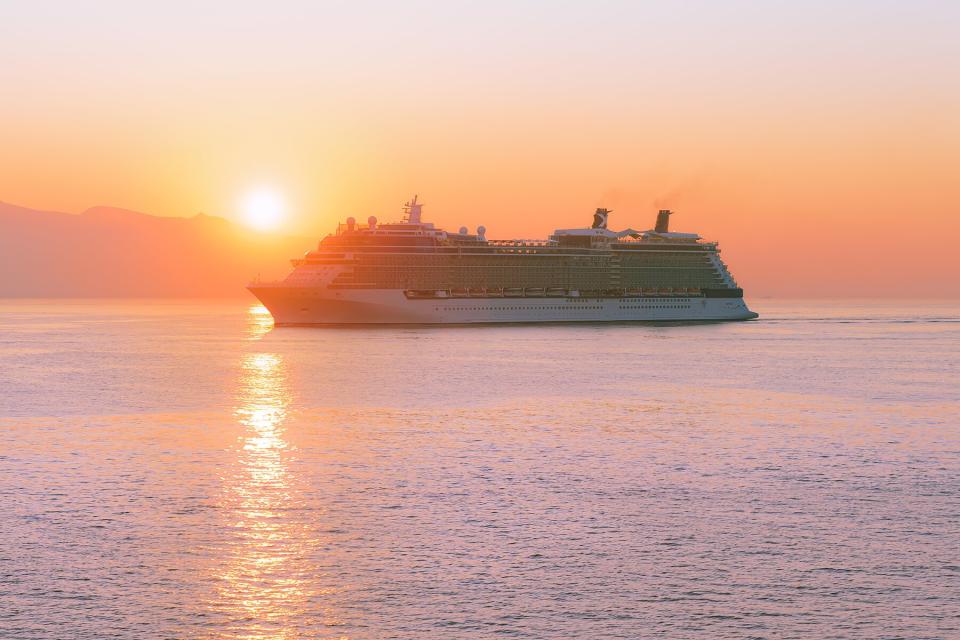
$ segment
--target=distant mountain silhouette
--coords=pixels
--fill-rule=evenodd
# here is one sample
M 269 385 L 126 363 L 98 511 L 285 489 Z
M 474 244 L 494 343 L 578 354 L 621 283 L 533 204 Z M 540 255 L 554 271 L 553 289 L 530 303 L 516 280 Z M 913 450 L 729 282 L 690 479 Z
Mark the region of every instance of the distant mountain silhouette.
M 191 218 L 160 217 L 122 209 L 100 206 L 91 208 L 79 215 L 35 210 L 0 202 L 0 297 L 230 297 L 244 295 L 245 286 L 253 277 L 277 278 L 289 271 L 289 259 L 301 255 L 317 243 L 315 239 L 287 237 L 253 232 L 222 218 L 200 214 Z

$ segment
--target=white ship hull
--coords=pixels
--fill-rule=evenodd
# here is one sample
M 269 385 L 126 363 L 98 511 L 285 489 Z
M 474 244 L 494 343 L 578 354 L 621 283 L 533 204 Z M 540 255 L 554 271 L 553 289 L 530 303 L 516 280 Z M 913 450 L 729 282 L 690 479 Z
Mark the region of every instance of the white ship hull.
M 402 290 L 382 289 L 332 289 L 324 287 L 300 287 L 279 284 L 252 284 L 249 289 L 271 313 L 277 326 L 361 324 L 442 324 L 600 322 L 728 321 L 754 319 L 758 315 L 748 309 L 742 298 L 660 297 L 587 298 L 583 297 L 408 298 Z

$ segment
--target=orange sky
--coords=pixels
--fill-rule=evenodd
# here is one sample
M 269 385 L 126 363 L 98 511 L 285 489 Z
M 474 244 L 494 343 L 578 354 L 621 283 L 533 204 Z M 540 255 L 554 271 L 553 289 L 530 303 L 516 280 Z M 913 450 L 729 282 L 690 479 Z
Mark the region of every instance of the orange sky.
M 960 295 L 960 260 L 953 246 L 960 233 L 960 6 L 953 3 L 801 3 L 647 4 L 604 2 L 558 7 L 551 3 L 403 3 L 271 3 L 266 13 L 212 2 L 199 9 L 175 2 L 153 10 L 105 1 L 88 7 L 6 7 L 0 29 L 0 201 L 69 212 L 102 203 L 164 215 L 217 214 L 240 219 L 239 204 L 248 191 L 264 185 L 283 194 L 291 211 L 283 230 L 317 236 L 348 215 L 389 219 L 413 192 L 421 193 L 427 218 L 448 227 L 486 225 L 490 237 L 543 237 L 554 228 L 586 224 L 597 205 L 615 209 L 610 226 L 647 227 L 660 206 L 676 208 L 675 227 L 719 240 L 738 280 L 754 295 Z

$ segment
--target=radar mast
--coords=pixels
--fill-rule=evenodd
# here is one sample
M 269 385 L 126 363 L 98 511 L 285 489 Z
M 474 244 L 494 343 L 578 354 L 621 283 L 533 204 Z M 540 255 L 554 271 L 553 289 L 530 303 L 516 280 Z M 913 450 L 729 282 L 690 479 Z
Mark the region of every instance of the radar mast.
M 404 204 L 404 215 L 407 222 L 414 224 L 421 224 L 421 211 L 423 204 L 417 202 L 418 195 L 415 194 L 412 200 Z

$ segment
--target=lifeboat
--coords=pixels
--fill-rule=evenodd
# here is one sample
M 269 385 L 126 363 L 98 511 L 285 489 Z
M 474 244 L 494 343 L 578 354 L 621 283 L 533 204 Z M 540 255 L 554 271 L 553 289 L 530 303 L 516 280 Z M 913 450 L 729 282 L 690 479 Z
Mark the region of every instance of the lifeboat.
M 533 288 L 526 288 L 523 293 L 528 297 L 541 297 L 545 295 L 545 290 L 542 288 L 535 287 Z
M 503 297 L 503 288 L 488 288 L 483 291 L 485 291 L 485 297 Z
M 464 288 L 458 288 L 456 289 L 452 289 L 450 293 L 452 297 L 457 298 L 462 298 L 469 297 L 469 290 Z
M 551 288 L 547 288 L 545 294 L 549 297 L 564 297 L 567 292 L 565 288 L 559 287 L 555 287 Z
M 471 288 L 468 293 L 470 297 L 485 297 L 485 289 L 481 288 Z
M 524 293 L 523 288 L 504 288 L 503 293 L 504 297 L 523 297 Z

